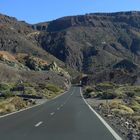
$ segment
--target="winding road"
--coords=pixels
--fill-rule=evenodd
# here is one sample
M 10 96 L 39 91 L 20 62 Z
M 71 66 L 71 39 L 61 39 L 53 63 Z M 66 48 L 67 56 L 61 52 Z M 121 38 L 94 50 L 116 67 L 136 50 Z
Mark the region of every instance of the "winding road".
M 27 110 L 17 113 L 1 118 L 0 119 L 0 140 L 117 140 L 115 139 L 120 140 L 122 139 L 111 129 L 106 127 L 103 123 L 97 116 L 89 107 L 85 102 L 80 93 L 80 87 L 74 87 L 74 86 L 70 88 L 68 92 L 67 92 L 61 96 L 53 100 L 47 102 L 43 104 Z

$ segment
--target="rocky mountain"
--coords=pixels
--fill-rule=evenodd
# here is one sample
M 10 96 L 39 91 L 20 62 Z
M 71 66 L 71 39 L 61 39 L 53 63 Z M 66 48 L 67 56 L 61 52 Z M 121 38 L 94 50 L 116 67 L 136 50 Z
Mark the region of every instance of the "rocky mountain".
M 40 57 L 41 58 L 48 60 L 51 62 L 55 60 L 56 61 L 60 64 L 62 64 L 62 62 L 61 62 L 53 56 L 48 53 L 41 48 L 39 46 L 37 41 L 31 36 L 39 35 L 40 33 L 41 32 L 32 29 L 31 25 L 23 21 L 19 21 L 15 18 L 0 14 L 0 50 L 5 51 L 7 51 L 13 54 L 21 53 L 25 53 Z
M 0 19 L 0 82 L 12 82 L 14 83 L 22 80 L 23 82 L 38 83 L 51 83 L 60 87 L 66 87 L 68 83 L 67 83 L 69 79 L 69 74 L 64 71 L 66 70 L 60 71 L 62 72 L 51 69 L 51 65 L 55 62 L 57 63 L 54 67 L 59 68 L 58 64 L 59 65 L 63 67 L 64 66 L 63 62 L 62 62 L 53 56 L 49 53 L 48 53 L 39 46 L 38 43 L 32 36 L 39 34 L 39 31 L 33 30 L 31 26 L 23 21 L 19 21 L 15 18 L 0 14 Z
M 124 69 L 131 75 L 132 69 L 135 71 L 139 71 L 140 61 L 139 63 L 140 53 L 140 12 L 134 12 L 129 12 L 107 13 L 99 13 L 76 16 L 65 17 L 49 22 L 37 24 L 32 26 L 33 28 L 42 32 L 38 37 L 38 39 L 43 49 L 55 56 L 62 61 L 71 67 L 87 74 L 92 74 L 96 75 L 96 73 L 103 73 L 108 70 L 108 74 L 115 72 Z M 135 66 L 135 68 L 131 68 L 131 66 Z M 131 63 L 133 65 L 128 65 Z M 121 65 L 121 67 L 118 66 Z
M 38 40 L 39 38 L 42 48 L 46 50 L 58 58 L 72 67 L 85 72 L 91 72 L 103 69 L 104 66 L 108 66 L 123 60 L 123 59 L 127 59 L 139 64 L 139 38 L 140 32 L 139 34 L 140 12 L 121 12 L 123 13 L 97 14 L 89 14 L 81 16 L 66 17 L 58 19 L 54 21 L 45 23 L 41 23 L 33 26 L 33 28 L 45 32 L 40 34 Z
M 31 54 L 37 57 L 42 58 L 50 62 L 55 61 L 59 64 L 65 66 L 70 67 L 74 70 L 77 70 L 84 73 L 92 75 L 96 81 L 101 81 L 104 79 L 108 80 L 109 79 L 114 81 L 115 76 L 111 76 L 113 79 L 107 78 L 111 75 L 119 75 L 118 82 L 122 76 L 129 75 L 130 78 L 123 78 L 122 81 L 125 82 L 130 81 L 128 82 L 134 83 L 137 79 L 139 74 L 140 60 L 139 62 L 140 56 L 140 12 L 134 12 L 103 13 L 99 13 L 65 17 L 48 22 L 40 23 L 32 25 L 28 24 L 25 22 L 18 21 L 14 18 L 8 17 L 9 16 L 0 15 L 0 50 L 7 51 L 14 54 L 19 53 L 24 53 Z M 102 76 L 106 73 L 105 77 L 103 79 Z
M 13 55 L 5 51 L 0 51 L 0 84 L 1 82 L 12 83 L 16 83 L 20 81 L 22 81 L 28 83 L 45 84 L 43 83 L 49 84 L 50 83 L 58 86 L 62 88 L 67 88 L 68 84 L 69 86 L 69 81 L 70 77 L 68 72 L 67 72 L 62 68 L 61 68 L 54 62 L 50 63 L 50 64 L 46 61 L 40 58 L 35 57 L 27 54 L 21 54 Z

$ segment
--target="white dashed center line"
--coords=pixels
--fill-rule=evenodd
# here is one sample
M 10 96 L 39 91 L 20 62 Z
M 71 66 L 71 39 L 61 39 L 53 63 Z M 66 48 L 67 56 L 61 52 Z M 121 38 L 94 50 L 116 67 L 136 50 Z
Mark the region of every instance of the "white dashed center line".
M 36 127 L 38 127 L 44 122 L 40 121 L 42 122 L 38 122 L 35 126 Z

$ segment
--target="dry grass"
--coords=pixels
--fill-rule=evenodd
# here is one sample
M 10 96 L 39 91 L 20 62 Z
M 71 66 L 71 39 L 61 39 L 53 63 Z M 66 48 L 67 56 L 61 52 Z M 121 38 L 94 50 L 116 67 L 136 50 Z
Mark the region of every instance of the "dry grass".
M 16 60 L 14 56 L 8 52 L 6 51 L 0 51 L 0 60 L 4 60 L 11 61 L 15 62 Z
M 92 98 L 96 98 L 99 99 L 99 102 L 102 102 L 103 107 L 106 109 L 110 108 L 110 111 L 116 114 L 126 115 L 139 114 L 140 112 L 140 86 L 131 86 L 126 84 L 124 85 L 118 85 L 111 83 L 101 83 L 89 88 L 92 89 L 93 89 L 94 86 L 94 91 L 89 91 L 90 94 Z M 86 92 L 88 91 L 87 89 Z
M 27 107 L 26 102 L 21 99 L 22 98 L 16 97 L 11 97 L 13 98 L 9 98 L 0 102 L 0 114 L 4 114 L 16 111 L 21 109 Z

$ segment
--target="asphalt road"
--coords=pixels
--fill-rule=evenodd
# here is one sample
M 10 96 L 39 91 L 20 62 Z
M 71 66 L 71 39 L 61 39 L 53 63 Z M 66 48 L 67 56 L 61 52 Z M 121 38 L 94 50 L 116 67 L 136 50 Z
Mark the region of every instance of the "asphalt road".
M 85 103 L 80 94 L 80 88 L 78 87 L 72 87 L 68 92 L 61 96 L 44 104 L 28 110 L 15 114 L 2 118 L 0 118 L 0 140 L 115 140 L 114 136 L 109 131 L 98 118 L 89 108 Z

